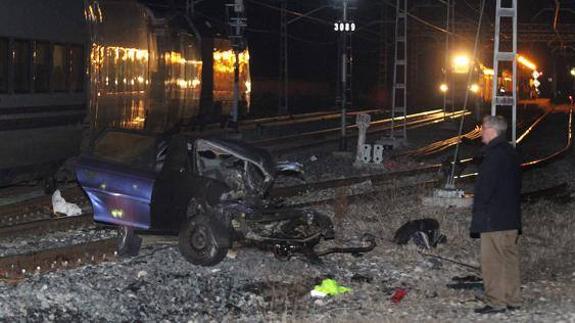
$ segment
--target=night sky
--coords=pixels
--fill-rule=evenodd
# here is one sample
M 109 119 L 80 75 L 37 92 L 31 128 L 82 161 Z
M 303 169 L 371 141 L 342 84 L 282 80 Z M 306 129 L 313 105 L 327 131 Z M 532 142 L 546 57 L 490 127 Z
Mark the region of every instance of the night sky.
M 293 13 L 304 13 L 320 8 L 310 19 L 304 18 L 291 23 L 288 28 L 289 38 L 289 83 L 296 86 L 299 81 L 325 85 L 335 94 L 335 81 L 337 77 L 337 34 L 333 29 L 333 22 L 341 18 L 341 0 L 288 0 L 288 20 L 297 16 Z M 354 71 L 353 75 L 354 101 L 357 105 L 374 104 L 380 61 L 381 33 L 386 33 L 388 54 L 393 55 L 393 35 L 395 7 L 395 0 L 349 0 L 353 7 L 349 14 L 359 27 L 353 36 Z M 409 36 L 408 51 L 418 57 L 417 67 L 411 59 L 411 68 L 420 71 L 410 76 L 412 87 L 435 87 L 436 80 L 441 78 L 441 69 L 444 58 L 445 34 L 437 29 L 445 27 L 445 4 L 438 0 L 409 0 L 409 12 L 424 22 L 409 18 L 408 23 Z M 251 71 L 253 80 L 277 80 L 279 74 L 280 0 L 245 0 L 248 19 L 247 37 L 251 53 Z M 552 62 L 556 61 L 558 87 L 568 89 L 572 88 L 572 79 L 569 73 L 570 66 L 575 65 L 573 43 L 564 40 L 564 25 L 575 21 L 575 1 L 560 1 L 557 34 L 551 35 L 547 43 L 518 43 L 519 52 L 532 59 L 547 77 L 552 71 Z M 556 9 L 554 1 L 519 1 L 519 23 L 538 23 L 552 29 Z M 480 40 L 480 60 L 491 67 L 495 8 L 495 1 L 487 1 Z M 198 16 L 224 27 L 226 0 L 204 0 L 195 5 Z M 455 23 L 467 23 L 474 26 L 478 23 L 480 0 L 459 0 L 455 6 Z M 463 48 L 470 53 L 473 46 L 474 33 L 456 30 L 452 42 L 453 50 Z M 169 4 L 182 7 L 186 3 L 182 0 L 163 1 L 159 0 L 147 0 L 146 2 Z M 387 65 L 392 72 L 392 56 Z

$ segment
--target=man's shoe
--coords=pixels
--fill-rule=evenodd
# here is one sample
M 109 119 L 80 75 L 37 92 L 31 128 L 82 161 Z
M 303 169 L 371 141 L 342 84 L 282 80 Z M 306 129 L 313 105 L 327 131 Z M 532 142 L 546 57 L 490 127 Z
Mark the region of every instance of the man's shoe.
M 507 310 L 510 311 L 515 311 L 520 309 L 522 307 L 518 306 L 507 306 Z
M 506 311 L 506 308 L 496 308 L 489 305 L 483 306 L 485 307 L 475 309 L 474 312 L 478 314 L 489 314 L 502 313 Z

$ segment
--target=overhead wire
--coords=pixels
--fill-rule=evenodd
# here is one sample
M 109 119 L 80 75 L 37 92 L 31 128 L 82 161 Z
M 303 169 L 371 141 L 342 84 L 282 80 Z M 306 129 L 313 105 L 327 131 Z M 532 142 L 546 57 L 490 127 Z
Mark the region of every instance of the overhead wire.
M 407 15 L 414 20 L 430 28 L 443 33 L 449 33 L 457 37 L 466 39 L 466 37 L 449 31 L 422 18 L 406 11 Z M 313 21 L 331 26 L 333 23 L 332 21 L 328 21 L 320 18 L 309 16 L 305 16 L 304 14 L 294 11 L 290 10 L 286 10 L 287 13 Z M 261 1 L 255 0 L 245 0 L 248 2 L 255 4 L 274 10 L 278 11 L 282 10 L 281 8 L 276 6 L 265 3 Z M 380 2 L 385 4 L 394 8 L 396 7 L 396 5 L 386 0 L 379 0 Z M 362 29 L 366 32 L 373 35 L 380 36 L 377 32 L 372 31 L 368 29 Z

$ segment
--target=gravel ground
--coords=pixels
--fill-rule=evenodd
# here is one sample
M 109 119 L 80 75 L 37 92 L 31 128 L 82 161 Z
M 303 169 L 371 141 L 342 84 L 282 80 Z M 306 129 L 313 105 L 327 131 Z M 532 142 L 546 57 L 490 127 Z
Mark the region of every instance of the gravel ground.
M 321 210 L 335 218 L 335 213 L 343 214 L 341 219 L 335 219 L 337 233 L 335 241 L 322 243 L 319 247 L 343 244 L 348 240 L 354 240 L 366 232 L 375 235 L 379 246 L 371 252 L 357 258 L 347 254 L 325 255 L 322 264 L 312 264 L 305 258 L 297 256 L 288 261 L 279 261 L 268 251 L 237 246 L 222 263 L 209 268 L 193 266 L 182 258 L 174 244 L 155 242 L 144 247 L 138 257 L 51 273 L 33 275 L 16 285 L 0 281 L 0 322 L 172 322 L 239 321 L 243 322 L 284 321 L 354 322 L 359 321 L 387 322 L 488 321 L 539 322 L 575 322 L 575 258 L 571 247 L 575 241 L 573 214 L 574 203 L 560 204 L 547 201 L 523 205 L 524 233 L 521 239 L 523 308 L 510 313 L 482 316 L 473 313 L 480 290 L 455 290 L 447 287 L 453 277 L 478 274 L 474 270 L 443 258 L 478 267 L 479 242 L 468 237 L 470 211 L 465 209 L 446 209 L 420 206 L 419 199 L 430 192 L 424 190 L 408 191 L 397 189 L 374 198 L 349 205 L 343 212 L 328 206 Z M 449 240 L 428 254 L 422 253 L 413 245 L 398 246 L 390 242 L 395 230 L 406 221 L 424 217 L 436 218 Z M 308 179 L 333 178 L 377 171 L 353 168 L 346 159 L 333 157 L 330 153 L 308 151 L 292 156 L 303 162 L 308 172 Z M 575 154 L 571 150 L 563 159 L 525 174 L 524 183 L 526 188 L 540 188 L 566 181 L 573 187 Z M 113 234 L 108 231 L 93 232 L 88 230 L 57 234 L 27 241 L 0 241 L 0 253 L 58 244 L 67 234 L 80 240 Z M 352 289 L 349 293 L 332 298 L 315 299 L 308 294 L 315 284 L 329 277 Z M 560 131 L 565 125 L 565 115 L 553 115 L 551 126 L 542 127 L 535 136 L 545 134 L 548 142 L 565 143 Z M 411 132 L 418 144 L 445 137 L 445 131 L 426 128 Z M 396 305 L 389 299 L 397 288 L 407 289 L 407 296 Z M 543 147 L 534 140 L 525 143 L 526 150 L 531 147 Z M 368 183 L 357 186 L 360 191 L 372 188 Z M 319 160 L 309 161 L 314 154 Z M 333 193 L 319 192 L 328 196 Z

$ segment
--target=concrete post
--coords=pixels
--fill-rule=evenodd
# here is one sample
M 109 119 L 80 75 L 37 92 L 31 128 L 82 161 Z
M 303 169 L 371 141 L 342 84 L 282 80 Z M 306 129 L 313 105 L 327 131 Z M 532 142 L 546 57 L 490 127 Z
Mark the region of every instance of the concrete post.
M 361 113 L 356 115 L 356 124 L 358 128 L 358 138 L 356 156 L 356 161 L 361 163 L 362 150 L 366 140 L 366 133 L 371 121 L 371 116 L 366 113 Z

